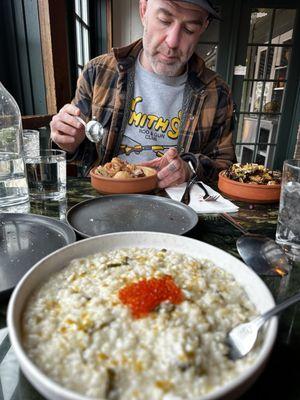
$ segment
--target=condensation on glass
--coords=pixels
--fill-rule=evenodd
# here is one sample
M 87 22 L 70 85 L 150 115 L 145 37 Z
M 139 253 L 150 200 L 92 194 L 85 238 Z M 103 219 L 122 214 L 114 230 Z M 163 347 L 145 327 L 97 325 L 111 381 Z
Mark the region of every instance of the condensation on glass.
M 259 8 L 252 9 L 251 16 L 247 52 L 245 63 L 247 71 L 244 77 L 241 104 L 239 112 L 237 134 L 237 156 L 239 162 L 258 162 L 272 169 L 277 141 L 278 131 L 283 104 L 288 73 L 289 61 L 291 56 L 293 43 L 293 29 L 295 20 L 296 10 L 290 9 L 273 9 Z

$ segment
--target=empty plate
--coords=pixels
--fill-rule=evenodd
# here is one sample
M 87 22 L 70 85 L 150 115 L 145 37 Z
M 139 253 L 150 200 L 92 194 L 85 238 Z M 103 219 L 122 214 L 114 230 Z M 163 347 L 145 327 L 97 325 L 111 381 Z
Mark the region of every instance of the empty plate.
M 0 262 L 0 294 L 5 294 L 9 293 L 28 270 L 37 262 L 50 253 L 66 245 L 76 241 L 76 235 L 69 225 L 58 220 L 48 217 L 32 214 L 4 213 L 0 215 L 0 251 L 1 255 Z
M 85 237 L 90 237 L 102 234 L 126 231 L 150 231 L 171 233 L 178 234 L 184 234 L 193 228 L 198 223 L 198 217 L 195 211 L 189 207 L 179 202 L 163 197 L 138 194 L 125 194 L 123 195 L 112 195 L 100 197 L 82 202 L 76 205 L 69 210 L 67 214 L 67 221 L 80 236 Z

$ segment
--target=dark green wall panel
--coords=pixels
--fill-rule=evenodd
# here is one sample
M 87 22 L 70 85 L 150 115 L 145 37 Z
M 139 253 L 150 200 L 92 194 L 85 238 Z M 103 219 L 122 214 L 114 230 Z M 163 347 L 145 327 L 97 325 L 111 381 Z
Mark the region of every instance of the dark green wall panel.
M 23 115 L 42 114 L 47 113 L 44 78 L 43 72 L 38 13 L 37 0 L 1 0 L 0 13 L 1 38 L 0 47 L 0 79 L 15 98 L 19 105 Z
M 46 95 L 45 90 L 43 66 L 39 24 L 37 0 L 24 0 L 25 7 L 24 8 L 24 19 L 27 37 L 28 61 L 29 68 L 31 79 L 31 85 L 33 97 L 33 104 L 34 114 L 47 114 L 46 105 Z M 21 0 L 15 0 L 15 2 L 19 2 Z

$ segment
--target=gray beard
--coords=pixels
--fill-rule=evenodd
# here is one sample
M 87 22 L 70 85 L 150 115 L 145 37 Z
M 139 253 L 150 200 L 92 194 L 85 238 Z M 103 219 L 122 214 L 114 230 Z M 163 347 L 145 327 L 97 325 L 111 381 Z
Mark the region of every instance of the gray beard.
M 169 65 L 156 60 L 155 58 L 150 55 L 144 50 L 146 56 L 154 72 L 158 75 L 171 77 L 179 75 L 184 71 L 184 65 L 179 61 L 173 64 L 169 64 Z

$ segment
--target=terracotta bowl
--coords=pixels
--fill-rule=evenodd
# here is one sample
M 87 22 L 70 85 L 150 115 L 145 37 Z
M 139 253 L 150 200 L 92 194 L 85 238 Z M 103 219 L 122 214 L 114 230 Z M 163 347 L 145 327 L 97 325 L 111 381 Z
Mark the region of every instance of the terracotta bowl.
M 225 176 L 225 171 L 221 171 L 219 175 L 218 186 L 219 190 L 224 194 L 233 199 L 251 203 L 271 203 L 278 202 L 280 197 L 280 190 L 281 186 L 280 184 L 270 185 L 263 185 L 243 183 L 232 180 Z
M 148 174 L 150 173 L 150 175 L 143 177 L 139 178 L 125 179 L 117 179 L 105 177 L 95 172 L 97 166 L 91 170 L 90 175 L 91 179 L 91 183 L 94 189 L 103 194 L 119 194 L 142 193 L 150 192 L 157 187 L 157 173 L 154 169 L 147 167 L 140 167 L 146 169 Z

